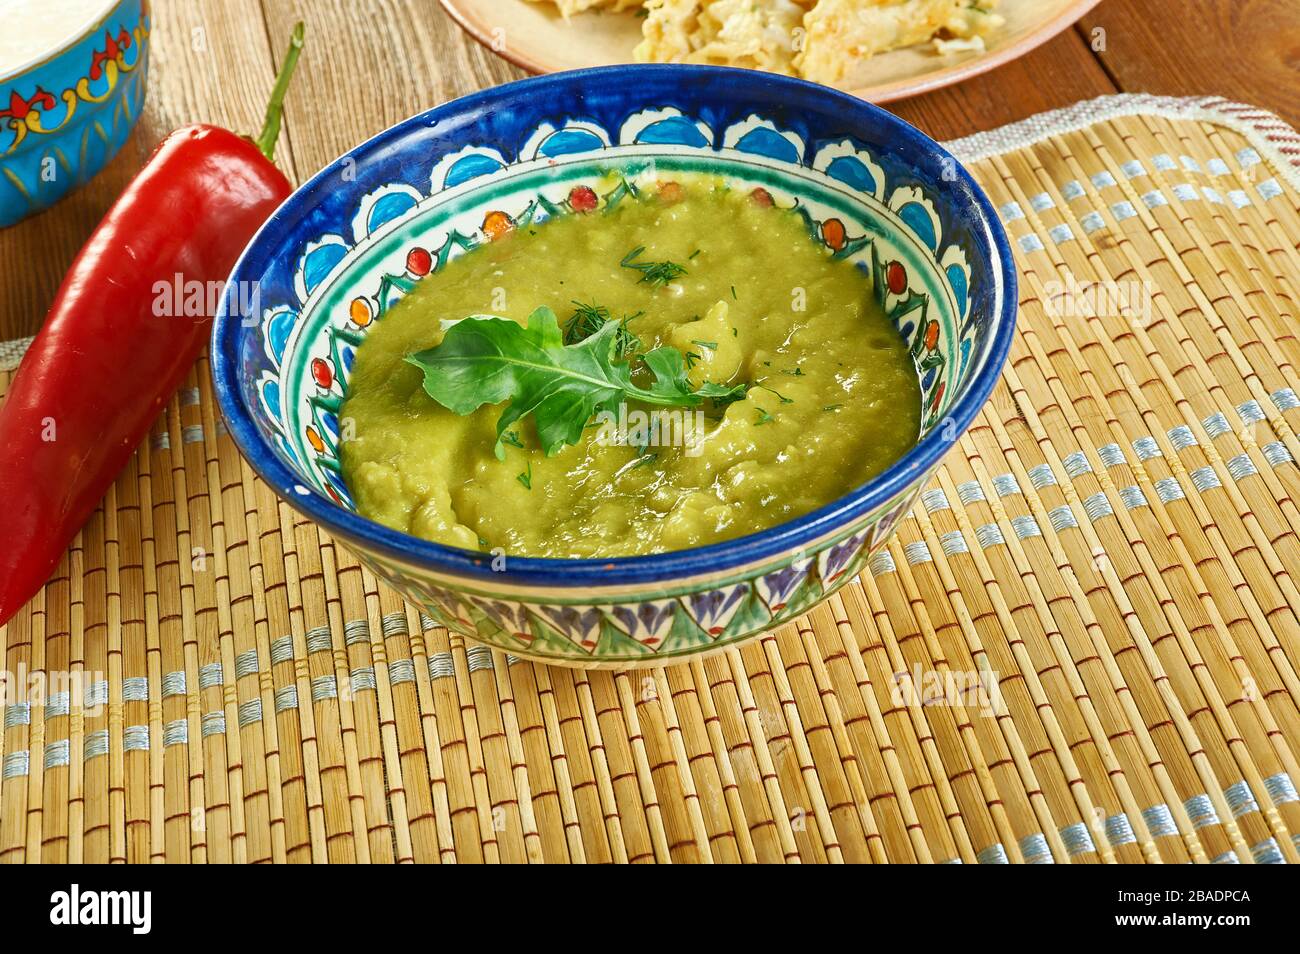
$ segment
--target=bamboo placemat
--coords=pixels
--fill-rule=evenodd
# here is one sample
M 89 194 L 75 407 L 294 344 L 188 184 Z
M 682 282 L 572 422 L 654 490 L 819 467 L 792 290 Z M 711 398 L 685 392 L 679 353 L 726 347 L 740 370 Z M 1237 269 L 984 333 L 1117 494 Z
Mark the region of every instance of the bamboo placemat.
M 1294 133 L 1268 114 L 1220 101 L 1113 97 L 954 144 L 1000 207 L 1021 266 L 1021 330 L 998 392 L 872 569 L 812 613 L 737 651 L 664 669 L 617 674 L 538 667 L 474 645 L 431 624 L 256 480 L 222 430 L 202 362 L 42 592 L 4 631 L 7 673 L 0 794 L 0 859 L 7 861 L 631 861 L 1299 862 L 1300 628 L 1297 396 L 1300 206 Z M 1090 315 L 1081 283 L 1104 280 Z

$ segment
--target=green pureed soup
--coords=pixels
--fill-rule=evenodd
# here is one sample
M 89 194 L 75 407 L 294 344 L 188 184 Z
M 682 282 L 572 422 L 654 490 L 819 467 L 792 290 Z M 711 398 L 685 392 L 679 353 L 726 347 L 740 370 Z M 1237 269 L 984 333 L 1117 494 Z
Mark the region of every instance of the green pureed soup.
M 918 440 L 921 412 L 918 377 L 906 345 L 875 303 L 866 274 L 813 239 L 798 213 L 773 206 L 765 191 L 746 193 L 704 181 L 649 185 L 608 211 L 568 215 L 499 236 L 425 277 L 372 328 L 357 352 L 341 417 L 343 474 L 360 513 L 392 528 L 447 545 L 524 556 L 571 558 L 647 554 L 704 545 L 771 527 L 838 499 L 894 462 Z

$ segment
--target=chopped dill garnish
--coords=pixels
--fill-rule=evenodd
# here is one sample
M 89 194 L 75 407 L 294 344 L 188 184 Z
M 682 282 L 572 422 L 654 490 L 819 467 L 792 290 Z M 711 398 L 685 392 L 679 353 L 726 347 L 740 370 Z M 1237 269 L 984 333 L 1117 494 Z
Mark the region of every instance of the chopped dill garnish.
M 563 339 L 566 345 L 573 345 L 593 335 L 611 319 L 609 310 L 605 307 L 594 303 L 588 304 L 573 299 L 572 304 L 576 305 L 574 313 L 565 323 L 563 329 Z M 638 312 L 620 319 L 620 327 L 616 337 L 616 351 L 620 358 L 642 349 L 640 339 L 628 329 L 628 322 L 640 316 L 645 312 Z
M 688 257 L 688 261 L 693 259 L 700 254 L 701 249 L 697 249 L 691 253 Z
M 531 462 L 529 462 L 526 471 L 516 475 L 516 479 L 528 490 L 532 490 L 532 473 Z
M 718 346 L 716 342 L 692 339 L 692 343 L 709 350 L 716 351 Z
M 564 325 L 564 340 L 566 344 L 574 344 L 590 336 L 600 329 L 610 319 L 610 313 L 606 307 L 595 304 L 585 304 L 575 299 L 571 302 L 576 306 L 573 314 Z
M 738 328 L 734 327 L 732 327 L 733 338 L 734 337 L 738 337 Z
M 635 261 L 644 250 L 644 246 L 638 246 L 623 257 L 620 263 L 622 267 L 634 269 L 642 272 L 638 283 L 648 283 L 657 288 L 662 287 L 683 275 L 687 273 L 687 269 L 678 263 L 670 261 L 654 262 L 639 262 Z
M 738 300 L 738 298 L 734 285 L 730 286 L 733 300 Z
M 761 426 L 775 419 L 767 411 L 760 407 L 758 409 L 758 415 L 755 422 L 755 426 Z
M 796 367 L 793 369 L 784 369 L 780 373 L 791 376 L 798 377 L 805 375 L 801 367 Z
M 631 315 L 624 315 L 620 320 L 620 327 L 618 333 L 618 341 L 622 356 L 627 356 L 639 351 L 643 350 L 643 345 L 639 337 L 630 330 L 629 322 L 644 315 L 645 311 L 639 311 Z
M 500 438 L 501 442 L 517 448 L 523 448 L 524 446 L 516 431 L 511 430 L 503 433 Z
M 844 404 L 832 404 L 823 406 L 823 411 L 835 411 L 839 409 L 843 408 Z
M 696 362 L 702 359 L 702 355 L 696 352 L 686 352 L 684 356 L 686 367 L 688 370 L 693 368 Z

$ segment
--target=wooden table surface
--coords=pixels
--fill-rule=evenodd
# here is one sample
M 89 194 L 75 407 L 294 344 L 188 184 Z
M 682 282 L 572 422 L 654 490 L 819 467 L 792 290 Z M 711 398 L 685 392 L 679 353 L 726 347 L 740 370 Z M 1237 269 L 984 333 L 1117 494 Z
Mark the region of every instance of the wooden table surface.
M 130 141 L 111 165 L 91 183 L 49 211 L 0 233 L 0 342 L 36 332 L 63 275 L 84 240 L 162 136 L 177 126 L 202 120 L 242 131 L 256 131 L 292 24 L 300 18 L 307 23 L 307 46 L 289 97 L 277 159 L 292 180 L 300 182 L 345 150 L 404 117 L 469 92 L 521 76 L 521 72 L 468 39 L 432 0 L 160 0 L 153 5 L 153 35 L 146 108 Z M 931 94 L 890 105 L 890 109 L 938 139 L 953 138 L 1099 95 L 1126 90 L 1178 95 L 1216 94 L 1271 109 L 1293 124 L 1300 124 L 1300 4 L 1293 0 L 1105 0 L 1077 25 L 1028 55 L 987 74 Z

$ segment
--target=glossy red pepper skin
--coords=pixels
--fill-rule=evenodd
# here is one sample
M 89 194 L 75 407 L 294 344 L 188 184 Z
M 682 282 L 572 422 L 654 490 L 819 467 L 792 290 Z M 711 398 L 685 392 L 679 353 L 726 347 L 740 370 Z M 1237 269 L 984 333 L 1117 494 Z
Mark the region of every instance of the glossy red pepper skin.
M 159 314 L 160 284 L 224 282 L 253 233 L 291 192 L 291 184 L 253 142 L 221 128 L 197 124 L 169 134 L 96 229 L 75 260 L 0 406 L 0 625 L 38 591 L 188 373 L 207 340 L 213 315 Z M 175 312 L 183 302 L 169 302 Z

